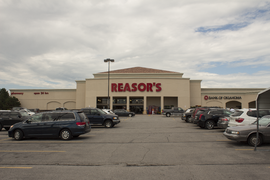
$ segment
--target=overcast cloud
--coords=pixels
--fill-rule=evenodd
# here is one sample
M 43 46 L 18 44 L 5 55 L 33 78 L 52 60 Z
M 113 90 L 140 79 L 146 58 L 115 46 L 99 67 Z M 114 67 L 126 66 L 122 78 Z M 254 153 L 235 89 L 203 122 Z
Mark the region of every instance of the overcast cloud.
M 108 66 L 103 60 L 107 58 L 112 58 L 116 61 L 110 65 L 112 70 L 135 67 L 144 67 L 184 73 L 183 77 L 195 80 L 202 80 L 202 88 L 270 88 L 270 1 L 256 0 L 185 0 L 93 0 L 0 0 L 0 88 L 13 89 L 57 88 L 55 89 L 76 88 L 76 81 L 94 77 L 92 74 L 107 71 Z

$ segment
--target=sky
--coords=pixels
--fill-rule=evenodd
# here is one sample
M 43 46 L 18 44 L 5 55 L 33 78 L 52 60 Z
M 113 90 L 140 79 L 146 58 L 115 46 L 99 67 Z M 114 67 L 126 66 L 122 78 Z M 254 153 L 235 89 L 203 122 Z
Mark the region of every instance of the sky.
M 23 0 L 0 0 L 0 88 L 13 89 L 76 89 L 76 80 L 84 80 L 88 78 L 93 78 L 93 74 L 108 71 L 108 64 L 103 61 L 108 58 L 115 60 L 109 68 L 113 70 L 136 67 L 143 67 L 183 73 L 183 78 L 189 78 L 193 80 L 202 80 L 201 88 L 270 88 L 270 0 L 142 0 Z

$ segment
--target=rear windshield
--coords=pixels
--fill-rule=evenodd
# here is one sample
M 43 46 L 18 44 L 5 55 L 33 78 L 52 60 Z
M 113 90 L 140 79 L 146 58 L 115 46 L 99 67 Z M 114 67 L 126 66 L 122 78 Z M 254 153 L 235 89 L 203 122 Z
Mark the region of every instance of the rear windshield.
M 88 120 L 86 116 L 83 112 L 78 112 L 78 114 L 80 118 L 81 122 L 88 122 Z
M 236 111 L 232 114 L 230 115 L 232 116 L 241 116 L 243 113 L 243 111 Z
M 198 115 L 204 113 L 206 111 L 200 110 L 195 114 Z

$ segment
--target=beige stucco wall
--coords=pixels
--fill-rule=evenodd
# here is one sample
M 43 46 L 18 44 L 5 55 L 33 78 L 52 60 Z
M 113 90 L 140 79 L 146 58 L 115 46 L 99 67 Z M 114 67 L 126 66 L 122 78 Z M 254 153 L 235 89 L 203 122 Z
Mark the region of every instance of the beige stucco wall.
M 190 106 L 197 106 L 202 104 L 201 97 L 201 80 L 190 80 Z
M 265 90 L 265 88 L 202 88 L 201 91 L 202 92 L 201 95 L 202 106 L 219 106 L 225 108 L 226 108 L 226 103 L 234 101 L 238 102 L 241 104 L 241 108 L 249 108 L 249 103 L 255 101 L 259 92 Z M 206 100 L 205 97 L 205 96 L 212 97 L 217 97 L 217 99 L 210 99 L 210 98 Z M 231 97 L 242 97 L 239 99 L 232 99 L 234 98 L 229 99 L 227 99 Z
M 144 99 L 144 113 L 148 105 L 153 105 L 160 106 L 162 110 L 165 105 L 173 105 L 186 109 L 192 106 L 219 106 L 224 108 L 226 107 L 226 103 L 234 101 L 239 102 L 242 108 L 249 108 L 249 103 L 255 101 L 258 93 L 265 88 L 201 88 L 201 80 L 191 80 L 188 78 L 182 78 L 182 73 L 139 74 L 110 74 L 110 107 L 113 108 L 112 99 L 118 97 L 125 97 L 127 101 L 126 107 L 129 111 L 129 99 L 132 97 L 139 97 Z M 20 100 L 21 106 L 30 109 L 38 108 L 41 110 L 52 110 L 58 107 L 65 107 L 69 109 L 80 109 L 86 107 L 97 107 L 97 97 L 108 97 L 108 74 L 104 73 L 99 74 L 94 74 L 94 78 L 76 81 L 77 89 L 71 89 L 10 89 L 11 93 Z M 152 83 L 160 83 L 162 90 L 159 92 L 156 91 L 156 86 L 153 86 L 153 92 L 142 91 L 111 92 L 111 84 L 114 83 L 118 85 L 118 83 L 123 83 L 123 88 L 127 82 L 131 86 L 132 83 L 145 83 L 143 84 Z M 241 97 L 241 99 L 224 99 L 224 97 Z M 205 96 L 212 97 L 219 97 L 216 99 L 204 99 Z
M 129 75 L 123 74 L 121 76 L 118 74 L 110 74 L 110 91 L 111 103 L 113 97 L 127 97 L 128 100 L 130 96 L 131 97 L 143 97 L 145 102 L 148 97 L 159 97 L 160 101 L 159 106 L 164 107 L 164 98 L 171 97 L 177 97 L 177 106 L 182 107 L 190 107 L 190 80 L 187 78 L 182 78 L 182 73 L 175 74 L 166 74 L 164 77 L 164 74 L 144 74 L 144 76 L 141 74 L 133 74 L 131 78 Z M 94 107 L 96 106 L 96 97 L 108 97 L 108 78 L 107 74 L 95 74 L 94 76 L 95 78 L 90 79 L 86 79 L 86 91 L 85 106 L 89 106 Z M 122 83 L 124 87 L 127 82 L 131 86 L 132 83 L 138 83 L 136 84 L 143 83 L 145 84 L 150 83 L 161 83 L 162 90 L 160 92 L 156 92 L 156 88 L 157 87 L 153 86 L 153 92 L 148 92 L 146 91 L 142 92 L 138 90 L 134 92 L 133 91 L 119 92 L 111 92 L 111 84 L 113 83 L 117 84 Z M 144 110 L 146 110 L 148 103 L 144 105 Z M 110 106 L 112 108 L 112 102 Z
M 86 91 L 86 81 L 84 80 L 82 81 L 76 81 L 77 86 L 76 91 L 76 109 L 79 109 L 85 107 L 85 103 Z
M 59 106 L 62 107 L 68 107 L 68 109 L 75 109 L 76 107 L 76 90 L 74 89 L 53 89 L 55 90 L 49 89 L 34 89 L 36 90 L 30 89 L 17 89 L 15 90 L 11 89 L 10 91 L 12 96 L 14 96 L 18 98 L 21 104 L 21 107 L 24 107 L 29 109 L 33 109 L 38 108 L 41 110 L 52 110 Z M 20 94 L 13 94 L 16 93 L 23 93 L 22 95 Z

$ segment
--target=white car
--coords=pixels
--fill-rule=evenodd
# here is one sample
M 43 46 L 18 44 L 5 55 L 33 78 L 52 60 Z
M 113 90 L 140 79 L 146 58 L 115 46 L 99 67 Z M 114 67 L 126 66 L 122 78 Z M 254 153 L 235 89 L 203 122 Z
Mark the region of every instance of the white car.
M 228 126 L 230 127 L 235 126 L 242 126 L 251 124 L 257 120 L 257 110 L 255 109 L 237 109 L 231 116 L 230 114 Z M 270 110 L 259 110 L 259 118 L 265 115 L 266 115 L 270 114 L 269 111 Z
M 35 114 L 35 113 L 25 108 L 18 111 L 25 112 L 31 116 Z
M 116 114 L 110 109 L 102 109 L 105 113 L 110 114 Z

